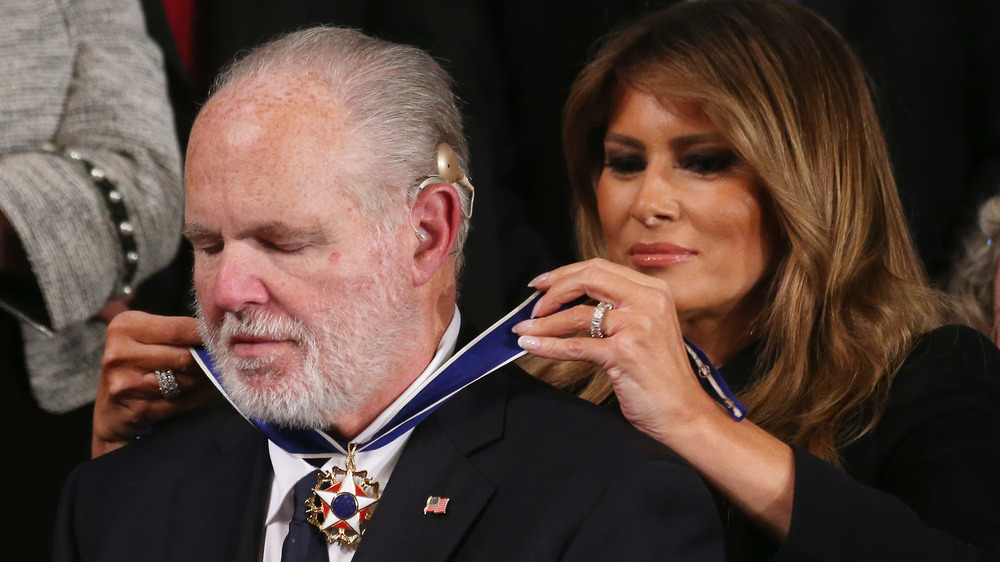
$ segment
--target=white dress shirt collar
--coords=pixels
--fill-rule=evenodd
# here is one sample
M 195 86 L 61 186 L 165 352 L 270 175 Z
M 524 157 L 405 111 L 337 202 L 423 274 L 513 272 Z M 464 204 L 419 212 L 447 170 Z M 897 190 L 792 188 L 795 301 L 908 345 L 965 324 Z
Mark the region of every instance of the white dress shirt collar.
M 265 525 L 263 562 L 280 562 L 281 547 L 293 513 L 292 490 L 298 480 L 317 468 L 304 460 L 290 454 L 268 441 L 269 452 L 274 475 Z M 438 344 L 436 354 L 426 368 L 397 399 L 378 416 L 354 441 L 362 443 L 376 433 L 404 405 L 419 391 L 431 376 L 455 351 L 461 320 L 459 312 L 456 307 L 452 320 Z M 380 493 L 385 487 L 404 447 L 412 433 L 412 429 L 390 443 L 375 450 L 360 451 L 355 453 L 356 469 L 367 471 L 369 476 L 380 484 Z M 355 547 L 343 548 L 336 545 L 330 545 L 330 561 L 347 561 L 352 559 Z M 320 469 L 327 472 L 334 466 L 344 467 L 346 455 L 334 454 Z

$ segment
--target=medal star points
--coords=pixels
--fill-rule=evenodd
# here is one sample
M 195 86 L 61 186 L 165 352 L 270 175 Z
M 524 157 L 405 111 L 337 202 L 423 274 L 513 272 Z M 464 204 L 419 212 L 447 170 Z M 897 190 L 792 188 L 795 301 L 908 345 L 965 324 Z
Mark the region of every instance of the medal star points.
M 330 473 L 321 474 L 312 496 L 307 502 L 308 521 L 321 530 L 330 544 L 355 545 L 364 534 L 367 521 L 371 518 L 374 509 L 379 500 L 378 493 L 379 484 L 367 477 L 367 471 L 354 471 L 353 458 L 349 458 L 346 470 L 334 466 Z M 343 477 L 338 481 L 339 476 Z

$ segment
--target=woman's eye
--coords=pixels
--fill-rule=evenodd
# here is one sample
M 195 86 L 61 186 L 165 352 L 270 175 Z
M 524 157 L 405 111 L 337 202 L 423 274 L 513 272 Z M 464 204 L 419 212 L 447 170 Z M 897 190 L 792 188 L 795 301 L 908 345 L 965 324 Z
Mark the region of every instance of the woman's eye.
M 680 162 L 680 167 L 688 171 L 701 175 L 710 175 L 724 173 L 730 170 L 738 163 L 739 159 L 735 152 L 731 150 L 722 150 L 715 152 L 707 152 L 691 154 L 682 158 Z
M 605 163 L 605 167 L 609 169 L 614 173 L 620 175 L 628 175 L 643 172 L 646 168 L 646 162 L 645 158 L 638 156 L 619 156 L 617 157 L 608 157 Z

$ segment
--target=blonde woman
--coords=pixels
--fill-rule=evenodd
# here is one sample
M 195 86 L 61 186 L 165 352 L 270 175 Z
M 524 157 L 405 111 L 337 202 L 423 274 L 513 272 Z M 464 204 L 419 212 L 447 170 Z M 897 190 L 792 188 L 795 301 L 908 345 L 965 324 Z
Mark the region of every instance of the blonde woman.
M 521 346 L 544 360 L 530 365 L 542 378 L 594 402 L 616 405 L 634 426 L 677 451 L 721 494 L 730 556 L 734 560 L 974 560 L 1000 557 L 1000 430 L 1000 352 L 972 329 L 945 325 L 947 306 L 927 284 L 907 231 L 880 128 L 860 65 L 837 32 L 810 11 L 788 2 L 709 0 L 682 4 L 650 16 L 611 37 L 577 79 L 565 111 L 564 142 L 575 199 L 582 262 L 540 275 L 531 285 L 545 292 L 532 319 L 515 327 Z M 748 420 L 735 421 L 698 385 L 682 335 L 704 351 L 749 409 Z M 601 303 L 559 309 L 583 295 Z
M 998 306 L 1000 302 L 998 295 L 997 274 L 1000 267 L 1000 210 L 1000 195 L 996 195 L 985 201 L 979 208 L 976 229 L 969 234 L 965 242 L 963 255 L 956 264 L 948 285 L 948 291 L 957 297 L 957 301 L 965 313 L 970 318 L 971 324 L 985 334 L 989 334 L 994 342 L 1000 345 L 1000 334 L 997 321 Z

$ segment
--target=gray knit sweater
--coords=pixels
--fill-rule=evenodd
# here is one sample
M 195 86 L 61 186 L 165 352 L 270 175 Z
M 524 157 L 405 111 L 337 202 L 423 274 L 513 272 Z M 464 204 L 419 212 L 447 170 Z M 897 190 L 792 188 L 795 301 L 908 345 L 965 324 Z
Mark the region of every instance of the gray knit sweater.
M 161 53 L 146 35 L 138 0 L 4 0 L 0 6 L 0 208 L 12 224 L 24 246 L 49 316 L 49 331 L 42 330 L 38 318 L 29 318 L 8 295 L 0 295 L 3 307 L 19 315 L 25 344 L 25 357 L 33 393 L 43 409 L 60 413 L 94 400 L 105 333 L 104 323 L 90 319 L 114 295 L 125 266 L 121 247 L 105 196 L 87 174 L 84 164 L 65 155 L 73 149 L 116 182 L 132 223 L 139 254 L 138 280 L 165 266 L 176 252 L 182 218 L 183 194 L 180 179 L 180 158 L 167 99 Z

